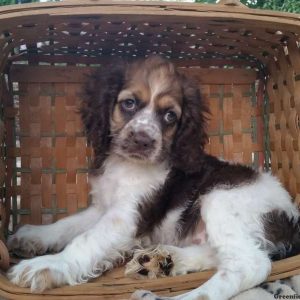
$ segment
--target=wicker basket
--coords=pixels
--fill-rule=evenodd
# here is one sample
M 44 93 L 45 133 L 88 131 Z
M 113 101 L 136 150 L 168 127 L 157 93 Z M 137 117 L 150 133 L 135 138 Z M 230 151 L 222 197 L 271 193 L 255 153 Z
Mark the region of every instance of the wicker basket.
M 247 9 L 232 0 L 233 6 L 221 5 L 173 4 L 149 2 L 74 1 L 5 7 L 0 9 L 0 87 L 1 113 L 0 132 L 2 161 L 0 165 L 1 205 L 1 239 L 19 223 L 45 224 L 53 222 L 86 207 L 88 200 L 87 167 L 92 154 L 86 143 L 76 109 L 79 101 L 79 92 L 87 74 L 120 56 L 129 59 L 146 56 L 152 53 L 159 53 L 171 59 L 183 71 L 198 79 L 204 97 L 209 101 L 212 117 L 209 126 L 210 140 L 206 150 L 215 155 L 272 170 L 280 179 L 296 201 L 300 204 L 300 38 L 300 16 L 296 15 Z M 197 287 L 211 276 L 213 272 L 204 272 L 156 280 L 137 281 L 123 277 L 123 269 L 118 269 L 95 281 L 81 286 L 59 288 L 40 295 L 32 295 L 28 289 L 19 288 L 7 282 L 4 276 L 0 276 L 0 298 L 9 299 L 117 299 L 128 299 L 129 294 L 137 288 L 149 289 L 160 294 L 176 294 Z M 271 279 L 283 278 L 300 273 L 300 256 L 274 263 Z

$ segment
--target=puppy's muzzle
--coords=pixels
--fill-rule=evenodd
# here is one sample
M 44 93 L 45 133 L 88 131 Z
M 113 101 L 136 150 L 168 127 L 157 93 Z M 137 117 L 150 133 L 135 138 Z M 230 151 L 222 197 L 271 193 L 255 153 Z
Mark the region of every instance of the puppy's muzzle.
M 146 131 L 141 130 L 137 131 L 131 130 L 128 134 L 125 145 L 123 145 L 123 150 L 125 150 L 130 154 L 140 156 L 145 156 L 149 155 L 153 152 L 155 148 L 156 140 L 149 135 Z

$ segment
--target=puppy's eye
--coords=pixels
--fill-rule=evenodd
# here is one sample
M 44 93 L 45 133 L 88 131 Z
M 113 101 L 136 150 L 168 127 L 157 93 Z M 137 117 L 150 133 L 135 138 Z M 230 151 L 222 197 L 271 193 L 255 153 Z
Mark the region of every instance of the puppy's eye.
M 137 103 L 135 99 L 126 99 L 121 102 L 121 104 L 122 108 L 127 111 L 134 111 L 136 109 L 137 105 Z
M 175 112 L 170 110 L 170 111 L 167 112 L 164 116 L 164 120 L 167 124 L 171 124 L 177 121 L 177 116 Z

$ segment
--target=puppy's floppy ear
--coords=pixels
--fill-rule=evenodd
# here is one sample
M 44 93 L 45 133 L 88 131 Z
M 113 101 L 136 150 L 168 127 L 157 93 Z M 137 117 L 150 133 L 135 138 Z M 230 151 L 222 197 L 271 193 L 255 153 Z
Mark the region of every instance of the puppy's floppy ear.
M 94 152 L 94 159 L 92 169 L 99 169 L 109 152 L 111 139 L 110 132 L 110 118 L 119 93 L 121 90 L 124 83 L 126 66 L 125 62 L 117 62 L 119 63 L 113 66 L 110 65 L 102 68 L 89 77 L 86 84 L 80 111 L 88 142 L 92 145 Z
M 195 82 L 182 75 L 183 97 L 182 115 L 178 127 L 173 143 L 171 156 L 173 166 L 182 170 L 188 173 L 196 172 L 200 170 L 203 159 L 204 147 L 208 140 L 206 129 L 207 125 L 207 120 L 209 113 L 208 105 L 201 99 L 200 90 Z

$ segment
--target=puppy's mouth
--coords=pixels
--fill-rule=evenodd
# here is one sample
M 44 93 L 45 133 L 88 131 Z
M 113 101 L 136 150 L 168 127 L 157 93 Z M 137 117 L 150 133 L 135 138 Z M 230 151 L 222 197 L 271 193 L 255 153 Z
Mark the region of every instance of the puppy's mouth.
M 147 160 L 147 156 L 145 154 L 135 153 L 126 153 L 127 155 L 128 156 L 133 159 L 136 160 L 142 160 L 140 161 L 144 160 Z
M 155 145 L 151 146 L 138 145 L 132 141 L 127 139 L 115 142 L 112 150 L 117 154 L 127 159 L 136 161 L 141 162 L 152 163 L 156 162 L 159 152 L 160 152 Z
M 121 145 L 120 146 L 118 152 L 122 155 L 135 160 L 143 160 L 145 161 L 150 160 L 150 159 L 153 155 L 155 151 L 155 148 L 151 148 L 150 150 L 149 148 L 142 146 L 138 146 L 135 144 L 127 141 L 123 141 L 125 142 Z

